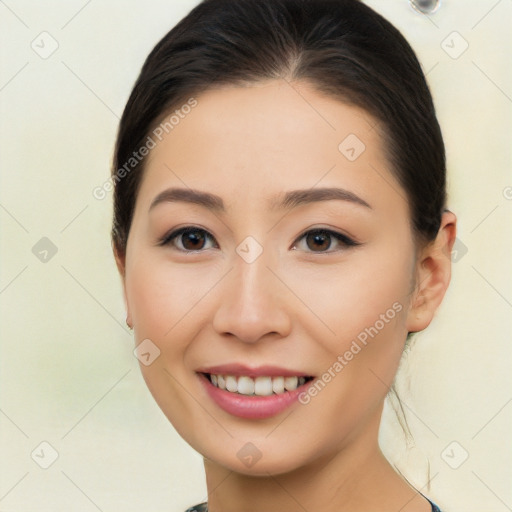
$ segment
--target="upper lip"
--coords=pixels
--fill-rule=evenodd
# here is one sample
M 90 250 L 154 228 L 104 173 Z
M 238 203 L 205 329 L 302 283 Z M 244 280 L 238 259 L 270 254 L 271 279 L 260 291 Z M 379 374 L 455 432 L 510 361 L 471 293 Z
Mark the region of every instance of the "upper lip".
M 302 377 L 308 377 L 312 375 L 299 371 L 282 368 L 270 365 L 266 365 L 255 367 L 250 367 L 246 365 L 235 363 L 227 364 L 198 368 L 195 372 L 219 375 L 248 376 L 251 377 L 265 376 L 276 377 L 280 376 L 287 377 L 295 376 Z

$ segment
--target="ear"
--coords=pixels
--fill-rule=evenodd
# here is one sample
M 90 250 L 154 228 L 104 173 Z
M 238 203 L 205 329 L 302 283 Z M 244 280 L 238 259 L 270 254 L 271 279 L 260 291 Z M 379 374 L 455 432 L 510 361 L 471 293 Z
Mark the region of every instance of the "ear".
M 407 318 L 407 328 L 409 332 L 417 332 L 426 328 L 430 323 L 447 290 L 451 276 L 451 254 L 456 235 L 456 216 L 451 212 L 445 211 L 442 216 L 441 225 L 435 240 L 428 244 L 419 254 L 416 265 L 416 286 L 411 298 L 411 304 Z
M 117 246 L 113 245 L 113 250 L 114 256 L 116 263 L 117 268 L 121 277 L 123 290 L 123 296 L 127 313 L 126 323 L 131 330 L 133 327 L 129 305 L 127 298 L 126 289 L 125 275 L 126 267 L 126 251 L 121 252 Z

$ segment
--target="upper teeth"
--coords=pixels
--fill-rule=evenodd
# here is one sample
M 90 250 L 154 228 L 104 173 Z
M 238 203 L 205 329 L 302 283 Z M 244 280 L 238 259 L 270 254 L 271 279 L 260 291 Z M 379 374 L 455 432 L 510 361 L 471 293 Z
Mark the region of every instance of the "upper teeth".
M 231 392 L 246 395 L 268 396 L 274 394 L 280 394 L 288 391 L 292 391 L 306 382 L 306 378 L 294 376 L 290 377 L 281 377 L 259 376 L 254 379 L 247 376 L 218 375 L 210 374 L 210 379 L 212 384 L 221 389 Z

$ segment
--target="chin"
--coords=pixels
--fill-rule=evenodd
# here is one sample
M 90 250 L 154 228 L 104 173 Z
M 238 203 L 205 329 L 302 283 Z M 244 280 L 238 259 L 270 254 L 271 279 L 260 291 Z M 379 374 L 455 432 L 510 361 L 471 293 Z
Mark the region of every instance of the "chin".
M 304 453 L 304 443 L 291 443 L 289 439 L 277 439 L 273 442 L 266 440 L 243 441 L 239 437 L 231 439 L 228 443 L 216 443 L 206 442 L 198 443 L 190 442 L 191 446 L 213 464 L 221 466 L 227 470 L 243 475 L 257 477 L 267 477 L 271 475 L 277 476 L 294 472 L 311 463 L 310 457 L 315 455 Z
M 246 463 L 237 459 L 223 460 L 214 461 L 225 468 L 238 474 L 255 477 L 267 477 L 270 475 L 276 476 L 290 473 L 301 468 L 303 464 L 299 461 L 287 460 L 276 460 L 275 455 L 269 457 L 267 461 L 263 455 L 260 459 L 252 463 Z

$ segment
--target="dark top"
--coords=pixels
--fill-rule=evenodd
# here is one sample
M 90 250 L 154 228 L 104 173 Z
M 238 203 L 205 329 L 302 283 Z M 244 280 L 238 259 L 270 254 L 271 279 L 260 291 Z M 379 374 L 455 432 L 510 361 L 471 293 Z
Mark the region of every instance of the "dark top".
M 185 512 L 208 512 L 207 503 L 202 503 L 197 505 L 186 510 Z M 428 500 L 431 504 L 432 508 L 432 512 L 441 512 L 439 508 L 433 503 L 429 500 Z

